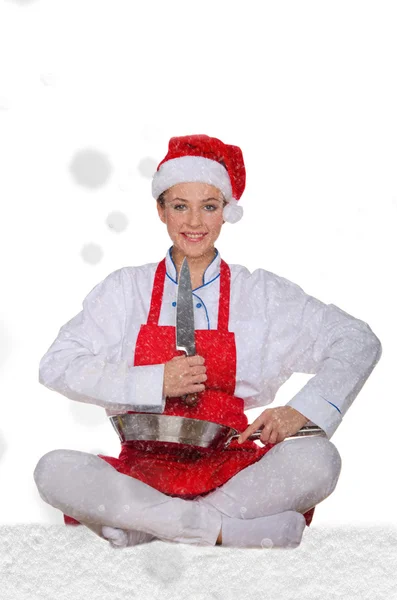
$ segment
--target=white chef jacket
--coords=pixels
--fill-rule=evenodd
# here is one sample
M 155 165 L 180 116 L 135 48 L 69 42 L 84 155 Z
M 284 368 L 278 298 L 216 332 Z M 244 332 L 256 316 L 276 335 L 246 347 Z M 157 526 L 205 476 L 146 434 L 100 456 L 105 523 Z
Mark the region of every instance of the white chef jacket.
M 282 277 L 262 269 L 251 272 L 243 266 L 230 264 L 231 280 L 229 330 L 235 333 L 237 358 L 235 395 L 244 400 L 244 410 L 272 403 L 280 386 L 295 372 L 315 374 L 288 403 L 325 431 L 328 438 L 332 436 L 380 358 L 382 352 L 381 343 L 368 325 L 331 304 L 327 305 L 308 295 L 297 285 Z M 162 393 L 164 365 L 134 366 L 134 349 L 141 324 L 147 323 L 155 272 L 158 262 L 136 267 L 124 267 L 111 273 L 90 292 L 83 301 L 83 310 L 61 328 L 57 337 L 40 362 L 39 382 L 73 400 L 95 404 L 105 408 L 109 416 L 129 410 L 156 413 L 164 412 L 165 399 Z M 217 329 L 221 254 L 216 250 L 216 256 L 204 272 L 202 285 L 193 290 L 195 329 Z M 177 273 L 170 248 L 166 255 L 166 273 L 159 325 L 176 325 Z

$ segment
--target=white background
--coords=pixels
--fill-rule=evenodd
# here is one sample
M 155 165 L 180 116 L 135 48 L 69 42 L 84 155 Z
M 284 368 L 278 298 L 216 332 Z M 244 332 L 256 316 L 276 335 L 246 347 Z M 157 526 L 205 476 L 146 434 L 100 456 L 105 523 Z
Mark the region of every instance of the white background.
M 306 292 L 367 322 L 383 343 L 383 357 L 332 439 L 342 455 L 343 466 L 336 492 L 316 509 L 315 523 L 395 523 L 395 437 L 396 233 L 397 199 L 396 164 L 397 153 L 396 4 L 392 2 L 339 1 L 213 2 L 67 0 L 0 1 L 0 116 L 1 284 L 0 307 L 0 523 L 62 523 L 62 515 L 39 498 L 31 475 L 40 456 L 53 448 L 71 448 L 117 456 L 119 444 L 102 408 L 74 402 L 38 384 L 38 363 L 53 341 L 62 325 L 82 309 L 82 300 L 96 284 L 117 268 L 161 260 L 170 244 L 164 225 L 158 219 L 148 177 L 138 166 L 146 158 L 158 163 L 165 155 L 170 136 L 203 132 L 243 148 L 248 183 L 241 202 L 246 214 L 237 225 L 225 224 L 217 246 L 226 262 L 267 269 L 300 285 Z M 101 187 L 92 188 L 79 184 L 70 168 L 76 153 L 88 150 L 102 154 L 110 163 L 110 175 Z M 285 404 L 311 376 L 295 375 L 280 390 L 275 404 Z M 122 233 L 108 227 L 106 219 L 114 209 L 125 214 L 130 224 Z M 89 243 L 101 247 L 103 258 L 95 264 L 83 260 L 82 250 Z M 263 409 L 246 411 L 251 422 Z

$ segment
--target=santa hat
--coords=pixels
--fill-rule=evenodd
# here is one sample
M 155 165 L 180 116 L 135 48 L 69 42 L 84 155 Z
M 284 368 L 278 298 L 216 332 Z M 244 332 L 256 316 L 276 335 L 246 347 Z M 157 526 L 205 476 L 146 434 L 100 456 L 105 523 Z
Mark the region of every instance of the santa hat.
M 196 182 L 207 183 L 216 187 L 222 192 L 227 204 L 223 210 L 224 220 L 233 223 L 241 219 L 243 212 L 242 207 L 237 204 L 244 190 L 246 175 L 242 152 L 239 147 L 225 144 L 220 140 L 206 135 L 190 135 L 181 137 L 174 137 L 170 139 L 167 155 L 159 164 L 152 180 L 152 195 L 156 199 L 166 190 L 179 183 Z

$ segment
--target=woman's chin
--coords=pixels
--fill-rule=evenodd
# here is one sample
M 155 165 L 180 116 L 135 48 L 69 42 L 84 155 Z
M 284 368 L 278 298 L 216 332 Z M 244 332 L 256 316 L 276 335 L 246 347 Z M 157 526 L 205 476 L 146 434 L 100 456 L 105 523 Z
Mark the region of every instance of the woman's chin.
M 208 251 L 208 249 L 206 250 L 201 250 L 197 249 L 193 250 L 188 248 L 182 247 L 178 247 L 177 249 L 180 254 L 188 258 L 199 258 L 205 255 Z

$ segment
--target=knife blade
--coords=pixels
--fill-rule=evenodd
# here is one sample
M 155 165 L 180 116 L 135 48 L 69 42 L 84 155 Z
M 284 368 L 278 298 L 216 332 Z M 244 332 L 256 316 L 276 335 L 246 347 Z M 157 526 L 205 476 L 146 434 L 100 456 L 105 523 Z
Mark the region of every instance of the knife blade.
M 176 331 L 176 349 L 184 351 L 187 357 L 196 355 L 195 337 L 194 316 L 193 299 L 190 272 L 186 257 L 183 260 L 179 276 L 177 298 Z M 192 407 L 196 406 L 198 401 L 197 394 L 187 394 L 182 396 L 182 398 L 186 405 Z
M 196 354 L 195 337 L 194 316 L 193 299 L 190 273 L 186 257 L 183 260 L 179 276 L 177 296 L 176 319 L 176 349 L 185 352 L 187 356 L 192 356 Z

